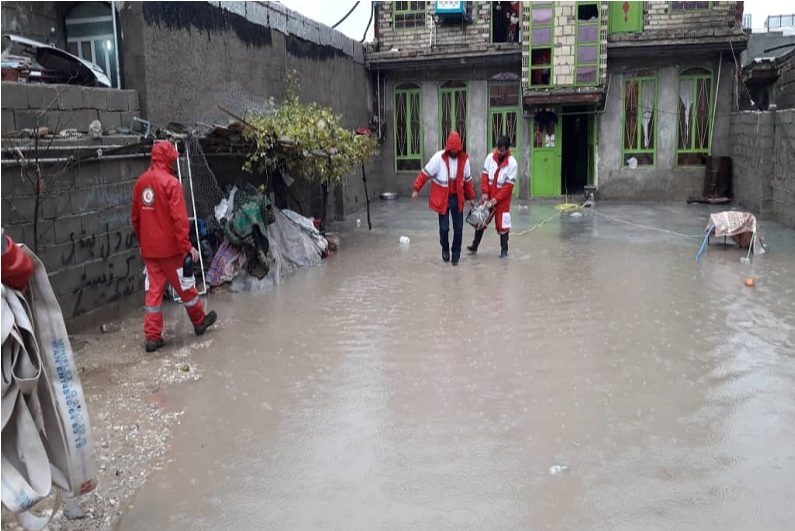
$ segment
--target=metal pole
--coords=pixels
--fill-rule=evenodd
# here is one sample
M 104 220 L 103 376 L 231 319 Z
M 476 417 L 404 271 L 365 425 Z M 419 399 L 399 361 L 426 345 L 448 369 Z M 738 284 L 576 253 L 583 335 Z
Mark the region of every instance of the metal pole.
M 111 0 L 112 16 L 113 23 L 114 43 L 114 50 L 116 67 L 116 71 L 117 87 L 115 88 L 121 89 L 120 73 L 119 52 L 118 53 L 119 42 L 117 30 L 117 20 L 116 11 L 115 0 Z
M 201 250 L 201 242 L 198 224 L 198 219 L 195 201 L 195 195 L 192 180 L 192 171 L 191 166 L 189 146 L 188 142 L 184 142 L 185 148 L 185 153 L 188 166 L 188 174 L 193 216 L 197 245 L 199 253 L 199 257 L 202 280 L 202 291 L 198 294 L 203 295 L 207 293 L 207 287 L 205 275 L 205 272 Z
M 147 157 L 149 157 L 149 154 L 142 153 L 140 154 L 116 155 L 112 155 L 100 157 L 79 158 L 73 157 L 44 158 L 24 160 L 18 159 L 3 159 L 0 162 L 3 165 L 21 165 L 37 163 L 38 164 L 55 164 L 67 162 L 78 162 L 82 163 L 87 162 L 99 162 L 107 160 L 120 160 Z

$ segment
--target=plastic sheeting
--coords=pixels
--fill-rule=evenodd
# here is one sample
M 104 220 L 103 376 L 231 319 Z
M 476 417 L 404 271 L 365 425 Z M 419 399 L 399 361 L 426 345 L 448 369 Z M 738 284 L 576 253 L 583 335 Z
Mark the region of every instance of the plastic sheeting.
M 231 290 L 237 292 L 246 292 L 264 290 L 279 284 L 282 279 L 302 267 L 312 267 L 320 265 L 322 260 L 316 241 L 302 228 L 303 222 L 296 222 L 284 211 L 277 211 L 275 221 L 267 226 L 268 238 L 270 243 L 269 252 L 269 263 L 270 267 L 267 275 L 260 280 L 244 271 L 235 278 L 231 285 Z M 325 239 L 320 236 L 324 243 L 324 249 L 328 245 Z

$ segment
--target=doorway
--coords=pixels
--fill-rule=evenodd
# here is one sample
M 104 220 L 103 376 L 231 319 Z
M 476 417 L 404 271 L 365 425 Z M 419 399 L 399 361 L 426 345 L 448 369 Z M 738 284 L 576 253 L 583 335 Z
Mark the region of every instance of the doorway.
M 575 195 L 583 193 L 584 189 L 589 183 L 590 169 L 592 165 L 592 151 L 591 147 L 592 139 L 592 123 L 594 116 L 587 107 L 574 106 L 566 108 L 563 114 L 562 153 L 561 178 L 562 188 L 561 192 L 565 195 Z
M 532 122 L 531 157 L 531 168 L 530 185 L 532 197 L 555 197 L 561 195 L 561 136 L 562 122 L 560 116 L 560 109 L 555 107 L 534 109 Z

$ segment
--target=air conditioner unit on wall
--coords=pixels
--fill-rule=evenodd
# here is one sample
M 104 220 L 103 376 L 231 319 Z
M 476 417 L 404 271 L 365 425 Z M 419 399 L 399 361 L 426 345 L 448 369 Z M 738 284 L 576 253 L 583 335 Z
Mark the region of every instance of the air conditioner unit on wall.
M 437 16 L 444 17 L 450 16 L 457 17 L 462 17 L 465 12 L 465 2 L 461 1 L 451 1 L 448 0 L 444 1 L 435 1 L 435 12 Z

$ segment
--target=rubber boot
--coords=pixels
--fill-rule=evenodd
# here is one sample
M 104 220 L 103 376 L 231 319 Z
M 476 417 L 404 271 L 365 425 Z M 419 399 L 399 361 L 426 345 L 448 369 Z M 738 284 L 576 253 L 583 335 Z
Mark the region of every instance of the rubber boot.
M 509 233 L 500 234 L 500 243 L 501 249 L 500 258 L 508 257 L 508 247 Z
M 470 254 L 476 254 L 481 241 L 485 230 L 476 230 L 474 234 L 474 238 L 472 244 L 469 246 L 467 246 L 467 250 L 468 250 Z

